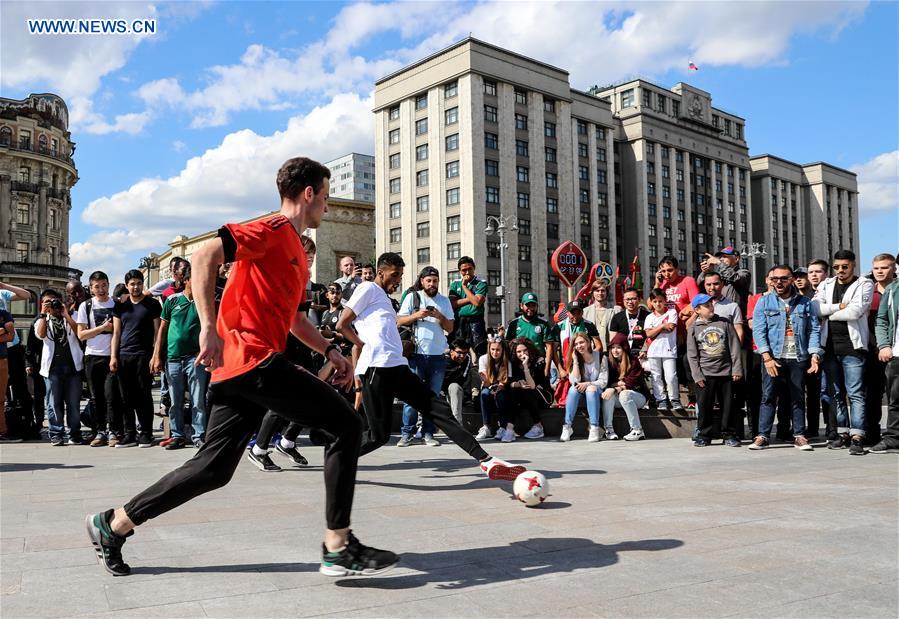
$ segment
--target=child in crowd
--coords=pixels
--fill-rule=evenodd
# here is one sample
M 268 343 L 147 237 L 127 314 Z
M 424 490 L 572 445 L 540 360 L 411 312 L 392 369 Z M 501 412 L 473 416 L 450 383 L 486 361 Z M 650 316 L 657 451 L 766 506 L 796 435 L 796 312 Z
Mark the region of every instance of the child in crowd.
M 653 312 L 645 318 L 644 325 L 647 341 L 645 356 L 647 360 L 658 410 L 663 411 L 682 408 L 679 393 L 679 387 L 677 375 L 677 328 L 678 316 L 675 309 L 667 307 L 667 297 L 663 290 L 656 288 L 651 291 L 648 302 Z

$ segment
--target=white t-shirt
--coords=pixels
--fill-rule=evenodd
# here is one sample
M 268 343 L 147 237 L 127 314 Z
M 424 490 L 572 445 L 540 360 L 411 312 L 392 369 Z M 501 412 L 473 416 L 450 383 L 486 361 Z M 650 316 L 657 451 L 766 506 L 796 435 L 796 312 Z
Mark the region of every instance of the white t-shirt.
M 488 358 L 489 354 L 484 354 L 479 357 L 478 362 L 478 370 L 479 374 L 486 374 L 487 370 Z M 512 372 L 512 365 L 510 361 L 507 366 L 507 376 L 511 376 Z
M 444 331 L 436 317 L 428 317 L 417 321 L 414 325 L 414 334 L 416 346 L 415 353 L 423 355 L 441 355 L 447 350 L 447 340 Z M 447 318 L 452 319 L 453 315 L 452 305 L 447 297 L 439 293 L 430 298 L 423 290 L 407 294 L 398 313 L 399 317 L 412 315 L 413 297 L 416 293 L 419 297 L 418 310 L 433 306 Z
M 652 339 L 647 351 L 647 356 L 651 358 L 677 358 L 677 329 L 669 332 L 661 332 Z M 661 315 L 657 315 L 653 312 L 646 317 L 644 323 L 644 331 L 657 328 L 663 324 L 669 323 L 677 325 L 677 314 L 674 309 L 670 309 Z
M 369 367 L 392 367 L 409 364 L 402 352 L 402 342 L 400 338 L 396 321 L 396 313 L 390 300 L 383 288 L 373 282 L 363 282 L 356 287 L 351 297 L 344 305 L 356 314 L 354 325 L 364 345 L 360 354 L 355 372 L 356 375 L 363 375 Z
M 112 298 L 108 298 L 106 302 L 101 302 L 95 299 L 91 299 L 91 317 L 87 312 L 87 301 L 83 302 L 79 307 L 74 321 L 80 325 L 84 325 L 91 329 L 113 319 L 113 309 L 115 302 Z M 111 356 L 111 349 L 112 333 L 101 333 L 86 341 L 85 354 L 95 356 Z

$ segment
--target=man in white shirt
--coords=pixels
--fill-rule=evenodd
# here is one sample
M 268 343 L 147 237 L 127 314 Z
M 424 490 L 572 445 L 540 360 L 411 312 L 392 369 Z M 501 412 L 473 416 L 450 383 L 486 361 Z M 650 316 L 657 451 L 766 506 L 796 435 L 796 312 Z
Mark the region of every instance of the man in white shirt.
M 415 350 L 410 360 L 410 366 L 414 373 L 426 383 L 435 394 L 439 394 L 442 387 L 446 366 L 445 352 L 447 348 L 446 333 L 452 332 L 454 324 L 452 305 L 448 297 L 438 293 L 439 273 L 435 267 L 427 266 L 420 272 L 417 283 L 403 301 L 397 319 L 398 326 L 412 326 Z M 403 410 L 403 423 L 398 448 L 412 444 L 418 411 L 406 403 Z M 434 438 L 435 428 L 433 421 L 427 417 L 422 418 L 422 439 L 427 446 L 440 446 L 439 442 Z
M 420 411 L 423 417 L 429 418 L 453 441 L 478 461 L 481 469 L 492 479 L 513 480 L 526 469 L 522 466 L 515 466 L 488 455 L 473 437 L 455 419 L 447 403 L 441 399 L 417 376 L 409 369 L 408 363 L 402 352 L 402 342 L 398 331 L 396 314 L 388 294 L 394 292 L 401 282 L 405 263 L 398 254 L 389 252 L 381 255 L 377 261 L 375 281 L 358 284 L 338 322 L 337 329 L 360 350 L 355 374 L 362 377 L 362 391 L 365 414 L 368 420 L 368 428 L 363 438 L 360 455 L 365 455 L 385 444 L 390 438 L 393 400 L 397 398 Z

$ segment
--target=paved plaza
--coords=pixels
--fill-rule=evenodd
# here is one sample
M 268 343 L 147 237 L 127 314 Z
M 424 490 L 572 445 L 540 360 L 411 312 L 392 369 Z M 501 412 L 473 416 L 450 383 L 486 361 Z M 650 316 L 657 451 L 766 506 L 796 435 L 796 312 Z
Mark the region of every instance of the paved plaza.
M 529 509 L 511 499 L 511 483 L 489 481 L 455 446 L 383 448 L 360 461 L 353 527 L 363 542 L 402 552 L 402 566 L 383 576 L 365 579 L 330 579 L 317 573 L 323 522 L 322 452 L 304 441 L 300 449 L 310 460 L 309 468 L 264 474 L 243 459 L 231 484 L 142 526 L 123 548 L 134 574 L 113 579 L 97 562 L 84 531 L 84 515 L 119 504 L 193 454 L 193 450 L 88 448 L 29 443 L 0 446 L 2 505 L 2 617 L 289 617 L 322 615 L 376 617 L 618 616 L 623 617 L 897 617 L 897 480 L 899 461 L 895 455 L 850 457 L 846 450 L 803 453 L 783 444 L 762 452 L 722 447 L 695 449 L 686 438 L 633 443 L 537 441 L 487 445 L 493 454 L 545 472 L 553 494 L 541 509 Z

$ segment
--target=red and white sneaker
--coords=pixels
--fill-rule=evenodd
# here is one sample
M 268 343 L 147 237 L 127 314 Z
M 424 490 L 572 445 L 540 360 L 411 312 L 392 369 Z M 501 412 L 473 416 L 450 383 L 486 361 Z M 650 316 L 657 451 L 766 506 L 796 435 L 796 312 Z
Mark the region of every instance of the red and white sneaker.
M 162 447 L 166 447 L 170 444 L 174 442 L 174 437 L 166 439 L 165 439 L 161 441 L 159 445 Z
M 487 474 L 490 479 L 497 480 L 501 480 L 514 481 L 519 475 L 527 470 L 526 467 L 519 465 L 514 466 L 509 463 L 492 456 L 491 459 L 480 463 L 480 468 Z

